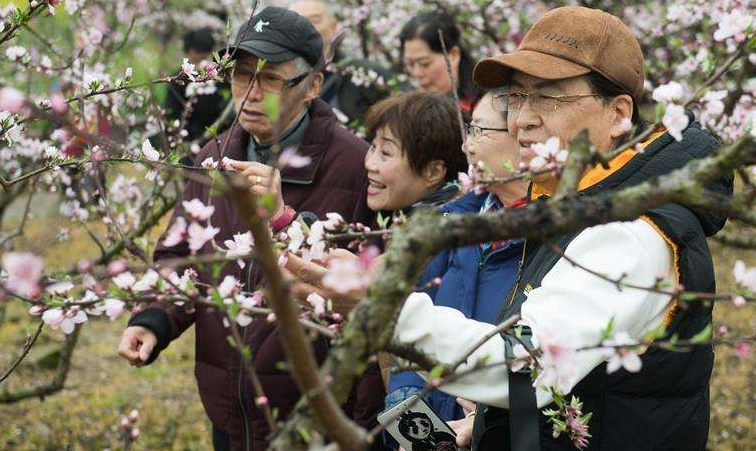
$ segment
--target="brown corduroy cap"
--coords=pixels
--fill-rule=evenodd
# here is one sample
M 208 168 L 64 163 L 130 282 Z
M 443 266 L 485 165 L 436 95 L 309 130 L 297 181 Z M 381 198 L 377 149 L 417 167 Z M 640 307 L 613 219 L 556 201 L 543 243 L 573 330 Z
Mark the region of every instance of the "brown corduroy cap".
M 617 17 L 600 10 L 576 6 L 567 6 L 551 10 L 535 23 L 514 52 L 483 59 L 476 66 L 473 73 L 474 82 L 484 88 L 495 88 L 507 85 L 513 69 L 542 79 L 557 80 L 583 75 L 595 71 L 619 86 L 627 89 L 638 103 L 642 95 L 644 80 L 644 61 L 639 42 L 628 27 Z

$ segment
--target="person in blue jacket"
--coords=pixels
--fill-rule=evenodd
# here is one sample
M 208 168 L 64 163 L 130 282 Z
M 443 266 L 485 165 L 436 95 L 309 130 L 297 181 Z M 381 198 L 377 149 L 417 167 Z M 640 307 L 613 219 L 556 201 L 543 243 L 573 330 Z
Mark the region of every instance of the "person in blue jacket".
M 422 287 L 432 286 L 426 290 L 435 305 L 455 308 L 469 318 L 494 324 L 502 303 L 516 278 L 523 251 L 523 241 L 515 238 L 502 241 L 458 248 L 442 252 L 429 263 L 418 285 Z M 495 109 L 492 102 L 497 91 L 489 91 L 481 99 L 473 113 L 464 147 L 471 164 L 478 165 L 482 162 L 485 172 L 494 177 L 504 177 L 519 165 L 518 145 L 507 132 L 506 116 Z M 503 208 L 514 208 L 525 204 L 527 181 L 488 185 L 483 192 L 471 192 L 441 207 L 442 213 L 462 213 L 481 214 Z M 426 383 L 416 372 L 407 371 L 391 374 L 385 408 L 390 408 L 422 390 Z M 463 409 L 454 397 L 436 389 L 424 399 L 445 422 L 466 418 Z M 471 431 L 472 420 L 467 428 L 462 422 L 451 423 L 459 435 L 466 435 Z M 428 283 L 440 277 L 440 284 Z

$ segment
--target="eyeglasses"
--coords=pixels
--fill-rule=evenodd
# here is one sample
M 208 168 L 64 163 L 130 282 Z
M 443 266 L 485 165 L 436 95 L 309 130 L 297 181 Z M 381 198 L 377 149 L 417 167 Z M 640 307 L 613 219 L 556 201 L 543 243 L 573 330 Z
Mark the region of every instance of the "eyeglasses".
M 592 93 L 588 94 L 558 95 L 554 96 L 538 93 L 512 92 L 497 94 L 493 97 L 493 104 L 495 109 L 502 112 L 511 113 L 518 113 L 529 99 L 531 107 L 536 114 L 544 114 L 556 112 L 559 104 L 586 97 L 603 97 L 599 94 Z
M 260 89 L 267 92 L 274 93 L 281 93 L 284 89 L 288 89 L 295 86 L 305 79 L 311 72 L 306 72 L 298 76 L 291 79 L 285 79 L 273 74 L 262 72 L 257 75 L 256 80 Z M 236 83 L 247 86 L 255 75 L 255 71 L 240 69 L 234 67 L 231 73 L 231 79 L 232 83 Z
M 472 140 L 477 140 L 494 132 L 508 132 L 508 128 L 497 128 L 483 127 L 471 124 L 466 124 L 467 136 Z

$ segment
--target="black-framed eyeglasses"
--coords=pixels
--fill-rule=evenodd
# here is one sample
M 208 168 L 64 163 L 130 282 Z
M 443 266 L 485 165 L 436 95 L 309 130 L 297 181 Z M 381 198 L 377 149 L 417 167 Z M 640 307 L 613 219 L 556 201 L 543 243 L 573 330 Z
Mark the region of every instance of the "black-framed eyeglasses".
M 520 111 L 526 102 L 530 101 L 530 105 L 534 112 L 538 114 L 544 114 L 556 112 L 560 103 L 567 102 L 581 98 L 588 97 L 602 97 L 602 95 L 594 93 L 580 94 L 554 95 L 549 95 L 536 92 L 530 93 L 515 91 L 495 94 L 492 101 L 494 108 L 500 112 L 511 113 L 516 113 Z
M 482 127 L 477 125 L 471 124 L 466 124 L 466 129 L 468 138 L 475 140 L 479 139 L 482 137 L 487 136 L 493 133 L 498 132 L 508 132 L 508 128 L 504 128 Z
M 290 79 L 285 79 L 273 74 L 262 72 L 258 74 L 256 79 L 259 87 L 261 90 L 272 93 L 280 93 L 285 89 L 291 88 L 302 82 L 311 73 L 309 71 Z M 233 67 L 231 74 L 231 79 L 232 83 L 238 83 L 247 86 L 255 74 L 255 70 L 246 70 Z

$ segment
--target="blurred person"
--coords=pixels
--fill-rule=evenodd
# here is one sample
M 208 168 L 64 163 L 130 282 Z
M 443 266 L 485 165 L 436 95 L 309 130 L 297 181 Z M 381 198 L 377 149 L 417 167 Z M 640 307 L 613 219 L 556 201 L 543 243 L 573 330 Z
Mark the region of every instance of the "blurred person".
M 726 220 L 721 214 L 700 212 L 680 204 L 670 203 L 652 208 L 635 220 L 617 221 L 555 236 L 544 242 L 529 239 L 517 282 L 501 304 L 496 323 L 519 313 L 518 336 L 495 333 L 469 356 L 469 348 L 495 329 L 493 325 L 467 318 L 459 311 L 435 305 L 426 293 L 412 293 L 401 309 L 393 339 L 399 345 L 410 346 L 445 365 L 467 356 L 458 371 L 466 371 L 483 357 L 490 367 L 444 385 L 445 392 L 477 402 L 472 438 L 472 449 L 530 451 L 575 449 L 623 451 L 637 450 L 704 451 L 707 441 L 709 417 L 709 384 L 713 363 L 712 346 L 698 346 L 684 353 L 653 346 L 638 356 L 631 350 L 595 349 L 572 351 L 600 345 L 611 327 L 611 340 L 619 345 L 636 342 L 664 326 L 664 338 L 689 339 L 711 325 L 713 305 L 695 302 L 681 305 L 667 293 L 626 286 L 652 287 L 662 283 L 696 292 L 715 293 L 715 275 L 706 237 L 722 229 Z M 632 137 L 632 125 L 643 127 L 638 109 L 644 86 L 644 59 L 637 39 L 620 19 L 600 10 L 573 6 L 551 10 L 532 26 L 515 52 L 484 59 L 475 67 L 474 82 L 485 88 L 505 88 L 496 98 L 499 110 L 507 113 L 509 134 L 516 140 L 524 165 L 539 167 L 533 147 L 551 140 L 552 158 L 584 130 L 597 151 L 607 153 Z M 598 163 L 586 170 L 578 185 L 579 195 L 601 196 L 660 177 L 717 151 L 718 141 L 690 116 L 678 142 L 665 127 L 658 129 L 637 147 L 631 147 L 613 156 L 605 167 Z M 587 426 L 571 406 L 569 420 L 561 419 L 569 430 L 557 435 L 539 409 L 555 408 L 553 386 L 569 399 L 574 395 L 582 402 L 582 414 L 593 414 Z M 529 368 L 511 369 L 502 364 L 521 358 L 514 350 L 521 341 L 544 352 L 535 384 Z M 553 196 L 559 181 L 556 170 L 534 175 L 528 202 L 540 203 Z M 705 195 L 731 196 L 733 178 L 731 173 L 709 184 Z M 623 287 L 597 276 L 572 262 L 622 282 Z M 565 252 L 553 251 L 551 243 Z
M 355 122 L 364 122 L 366 111 L 375 103 L 387 97 L 390 93 L 390 89 L 386 86 L 381 86 L 375 81 L 369 84 L 353 81 L 354 74 L 349 72 L 372 73 L 388 82 L 392 75 L 390 71 L 376 62 L 367 60 L 358 60 L 343 54 L 339 48 L 333 48 L 332 59 L 324 71 L 324 80 L 321 90 L 320 97 L 332 106 L 338 115 L 342 113 L 342 121 L 351 123 Z M 330 0 L 297 0 L 290 5 L 290 9 L 307 18 L 323 37 L 325 50 L 324 54 L 328 56 L 339 24 L 333 10 L 333 5 Z
M 169 125 L 176 121 L 183 122 L 183 128 L 188 133 L 183 138 L 185 142 L 190 142 L 203 136 L 205 130 L 219 118 L 229 102 L 229 87 L 227 83 L 215 81 L 201 84 L 194 84 L 190 82 L 173 80 L 169 83 L 163 105 L 166 113 L 165 118 Z M 212 53 L 216 48 L 216 43 L 210 28 L 203 28 L 187 31 L 183 37 L 183 49 L 188 62 L 198 67 L 204 63 L 209 63 L 213 61 Z M 192 158 L 188 156 L 187 164 L 191 164 Z M 181 73 L 180 69 L 174 73 Z
M 451 16 L 441 11 L 432 11 L 419 14 L 404 25 L 400 33 L 401 54 L 405 69 L 413 82 L 419 90 L 451 95 L 456 91 L 460 106 L 465 112 L 470 113 L 481 95 L 479 88 L 473 83 L 472 74 L 476 62 L 462 43 L 460 31 Z M 456 85 L 450 77 L 439 35 L 441 30 L 451 65 L 451 69 Z
M 369 144 L 338 124 L 330 107 L 317 96 L 324 76 L 316 69 L 322 65 L 322 37 L 304 17 L 283 8 L 267 7 L 242 25 L 231 48 L 235 63 L 231 77 L 231 88 L 236 111 L 240 113 L 238 124 L 207 144 L 199 153 L 196 160 L 198 164 L 209 158 L 219 163 L 224 155 L 231 169 L 239 172 L 253 184 L 251 190 L 258 194 L 270 193 L 275 200 L 270 220 L 271 229 L 276 232 L 289 225 L 297 212 L 310 212 L 323 219 L 328 212 L 338 212 L 346 221 L 370 224 L 374 216 L 366 204 L 364 160 Z M 228 343 L 222 315 L 201 305 L 189 311 L 171 304 L 155 302 L 133 316 L 123 334 L 118 353 L 133 364 L 139 366 L 151 363 L 168 344 L 194 323 L 196 338 L 196 375 L 201 399 L 212 424 L 214 448 L 218 451 L 233 450 L 261 451 L 267 448 L 269 429 L 262 411 L 254 402 L 263 393 L 255 393 L 243 367 L 243 357 Z M 278 412 L 277 420 L 284 420 L 301 396 L 290 374 L 279 367 L 286 361 L 276 324 L 262 317 L 241 329 L 244 344 L 249 346 L 270 408 Z M 373 364 L 355 387 L 344 407 L 346 414 L 362 427 L 373 428 L 385 394 L 378 366 Z M 243 216 L 229 196 L 210 196 L 210 186 L 190 179 L 184 190 L 183 201 L 199 198 L 215 207 L 211 223 L 221 229 L 214 239 L 219 243 L 247 230 Z M 243 270 L 234 262 L 224 266 L 218 278 L 201 271 L 200 282 L 214 285 L 230 274 L 241 281 L 246 291 L 255 291 L 257 278 L 250 261 Z M 269 166 L 274 142 L 282 149 L 295 148 L 299 155 L 311 159 L 305 166 L 279 169 Z M 155 252 L 154 260 L 188 256 L 190 252 L 186 241 L 174 246 L 164 246 L 164 234 Z M 272 121 L 264 105 L 266 95 L 280 96 L 278 121 Z M 320 363 L 327 355 L 328 341 L 321 337 L 313 341 L 313 350 Z M 185 213 L 180 202 L 174 210 L 172 221 Z M 212 240 L 199 253 L 214 253 Z M 255 73 L 260 58 L 267 60 L 255 79 Z M 219 154 L 226 141 L 225 155 Z

